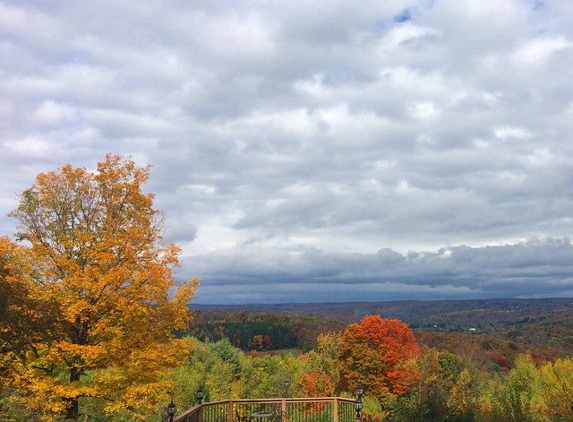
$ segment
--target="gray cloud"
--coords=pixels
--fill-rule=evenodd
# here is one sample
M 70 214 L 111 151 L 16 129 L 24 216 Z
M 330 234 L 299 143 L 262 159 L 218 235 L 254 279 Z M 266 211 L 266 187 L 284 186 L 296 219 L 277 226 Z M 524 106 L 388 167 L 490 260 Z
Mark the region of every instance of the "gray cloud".
M 403 254 L 387 248 L 371 254 L 349 253 L 326 253 L 313 249 L 293 251 L 263 249 L 249 245 L 241 251 L 217 252 L 187 259 L 185 267 L 192 268 L 202 276 L 199 301 L 214 304 L 221 295 L 229 294 L 228 300 L 238 303 L 254 303 L 262 296 L 272 303 L 282 302 L 285 296 L 294 302 L 365 300 L 386 300 L 398 297 L 405 299 L 470 298 L 507 297 L 509 291 L 517 297 L 550 297 L 570 295 L 573 288 L 573 247 L 568 239 L 532 240 L 516 244 L 482 247 L 462 246 L 443 248 L 435 252 L 411 252 Z
M 156 194 L 157 206 L 166 212 L 166 237 L 184 246 L 184 264 L 179 277 L 199 276 L 204 280 L 197 302 L 347 300 L 569 295 L 570 244 L 573 199 L 572 182 L 573 86 L 571 80 L 573 33 L 570 24 L 573 8 L 564 2 L 513 0 L 494 5 L 470 0 L 453 3 L 421 0 L 369 1 L 358 7 L 339 0 L 323 4 L 300 0 L 287 2 L 140 2 L 136 7 L 130 3 L 5 1 L 0 3 L 0 72 L 0 145 L 0 211 L 3 216 L 16 205 L 16 195 L 31 184 L 36 173 L 70 163 L 91 168 L 109 151 L 133 156 L 139 163 L 155 165 L 148 188 Z M 14 233 L 14 221 L 1 217 L 0 232 Z

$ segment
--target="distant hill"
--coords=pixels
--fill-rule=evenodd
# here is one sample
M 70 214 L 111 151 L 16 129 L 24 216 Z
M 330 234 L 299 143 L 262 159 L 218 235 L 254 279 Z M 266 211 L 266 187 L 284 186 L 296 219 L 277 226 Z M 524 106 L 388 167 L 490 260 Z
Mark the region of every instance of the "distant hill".
M 245 349 L 276 349 L 292 347 L 307 350 L 314 346 L 319 333 L 343 331 L 348 324 L 358 321 L 365 315 L 380 315 L 384 318 L 395 318 L 407 323 L 413 331 L 419 343 L 456 354 L 479 356 L 490 365 L 504 369 L 510 368 L 517 355 L 527 352 L 540 362 L 573 355 L 573 299 L 567 298 L 550 299 L 497 299 L 475 300 L 407 301 L 254 305 L 191 305 L 196 315 L 188 332 L 201 340 L 214 341 L 228 337 L 235 346 Z
M 573 319 L 573 298 L 551 298 L 549 299 L 489 299 L 422 301 L 351 302 L 335 303 L 274 304 L 232 305 L 190 305 L 191 309 L 235 312 L 239 311 L 281 313 L 327 316 L 349 323 L 360 320 L 365 315 L 377 314 L 385 318 L 396 318 L 410 324 L 412 328 L 445 328 L 461 330 L 471 327 L 484 330 L 527 322 L 559 321 Z

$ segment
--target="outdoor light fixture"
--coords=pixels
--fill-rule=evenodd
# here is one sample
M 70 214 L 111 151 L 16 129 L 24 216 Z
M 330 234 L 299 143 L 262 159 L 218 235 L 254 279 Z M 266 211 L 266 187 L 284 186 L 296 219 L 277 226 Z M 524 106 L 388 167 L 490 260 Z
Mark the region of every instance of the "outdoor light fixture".
M 360 383 L 357 387 L 356 391 L 357 397 L 355 402 L 356 420 L 360 420 L 361 418 L 363 404 L 362 401 L 362 397 L 364 392 L 364 388 Z
M 172 422 L 176 412 L 176 406 L 173 401 L 172 399 L 171 401 L 167 406 L 167 412 L 169 417 L 169 421 Z
M 204 397 L 204 390 L 202 386 L 200 386 L 197 391 L 196 393 L 196 397 L 199 405 L 200 404 L 201 404 Z
M 357 420 L 361 419 L 362 409 L 362 401 L 361 399 L 357 399 L 355 403 L 356 417 Z
M 286 397 L 287 395 L 288 397 L 289 393 L 290 382 L 286 380 L 282 382 L 284 383 L 283 384 Z

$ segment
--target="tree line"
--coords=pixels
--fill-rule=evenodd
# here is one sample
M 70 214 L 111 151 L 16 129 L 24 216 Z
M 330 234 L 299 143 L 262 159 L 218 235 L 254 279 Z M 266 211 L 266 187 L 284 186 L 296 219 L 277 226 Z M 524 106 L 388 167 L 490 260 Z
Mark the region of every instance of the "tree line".
M 263 351 L 281 350 L 293 348 L 307 351 L 315 346 L 318 335 L 325 332 L 343 330 L 346 324 L 335 319 L 308 315 L 270 313 L 266 312 L 233 311 L 193 310 L 193 320 L 188 329 L 188 334 L 202 341 L 213 342 L 228 338 L 232 345 L 244 351 L 254 350 Z

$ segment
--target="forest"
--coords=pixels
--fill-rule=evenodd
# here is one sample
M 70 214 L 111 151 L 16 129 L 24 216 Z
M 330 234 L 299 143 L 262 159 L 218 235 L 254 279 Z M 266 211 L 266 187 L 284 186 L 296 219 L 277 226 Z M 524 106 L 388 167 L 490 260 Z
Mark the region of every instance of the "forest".
M 369 303 L 273 306 L 272 310 L 253 307 L 249 309 L 188 307 L 198 285 L 198 279 L 176 284 L 173 269 L 178 265 L 179 247 L 162 240 L 163 215 L 153 207 L 153 195 L 142 191 L 150 171 L 121 156 L 107 155 L 94 172 L 68 165 L 52 172 L 39 174 L 32 186 L 20 195 L 18 207 L 10 214 L 19 222 L 15 237 L 0 236 L 0 422 L 45 421 L 163 421 L 165 405 L 173 400 L 181 411 L 197 404 L 196 392 L 201 386 L 208 401 L 244 398 L 353 396 L 359 384 L 365 387 L 363 417 L 364 421 L 525 422 L 573 421 L 573 378 L 571 304 L 567 299 Z
M 571 355 L 573 349 L 570 299 L 517 300 L 500 299 L 493 301 L 464 301 L 443 303 L 429 302 L 416 303 L 415 313 L 411 302 L 366 304 L 314 304 L 274 306 L 275 313 L 257 307 L 199 307 L 196 311 L 192 331 L 208 342 L 223 342 L 247 359 L 276 359 L 281 363 L 293 358 L 299 368 L 293 370 L 294 378 L 288 378 L 291 394 L 304 397 L 329 393 L 351 397 L 351 389 L 343 376 L 346 357 L 340 348 L 340 339 L 354 323 L 343 322 L 354 319 L 361 325 L 373 316 L 357 316 L 356 307 L 368 313 L 373 305 L 391 315 L 400 312 L 405 320 L 413 321 L 418 328 L 407 327 L 414 337 L 418 351 L 413 358 L 414 378 L 400 394 L 390 391 L 374 393 L 373 388 L 367 389 L 365 415 L 373 420 L 385 420 L 391 417 L 403 421 L 572 421 L 573 377 Z M 289 337 L 288 353 L 274 349 L 273 330 L 268 328 L 277 325 L 296 335 Z M 388 377 L 387 373 L 377 374 L 377 381 L 367 381 L 367 374 L 377 373 L 374 367 L 360 368 L 358 377 L 364 385 L 375 384 Z M 242 334 L 247 338 L 267 338 L 266 345 L 251 341 L 238 342 L 238 333 L 232 328 L 240 321 L 244 322 Z M 466 329 L 460 329 L 460 308 L 467 317 Z M 432 317 L 431 328 L 415 322 L 426 319 L 429 313 Z M 381 366 L 388 367 L 383 356 L 379 355 L 374 360 Z M 386 339 L 370 339 L 371 344 L 388 344 Z M 282 384 L 280 376 L 270 383 L 279 389 Z M 367 353 L 354 351 L 363 358 Z M 384 321 L 396 320 L 380 318 Z

